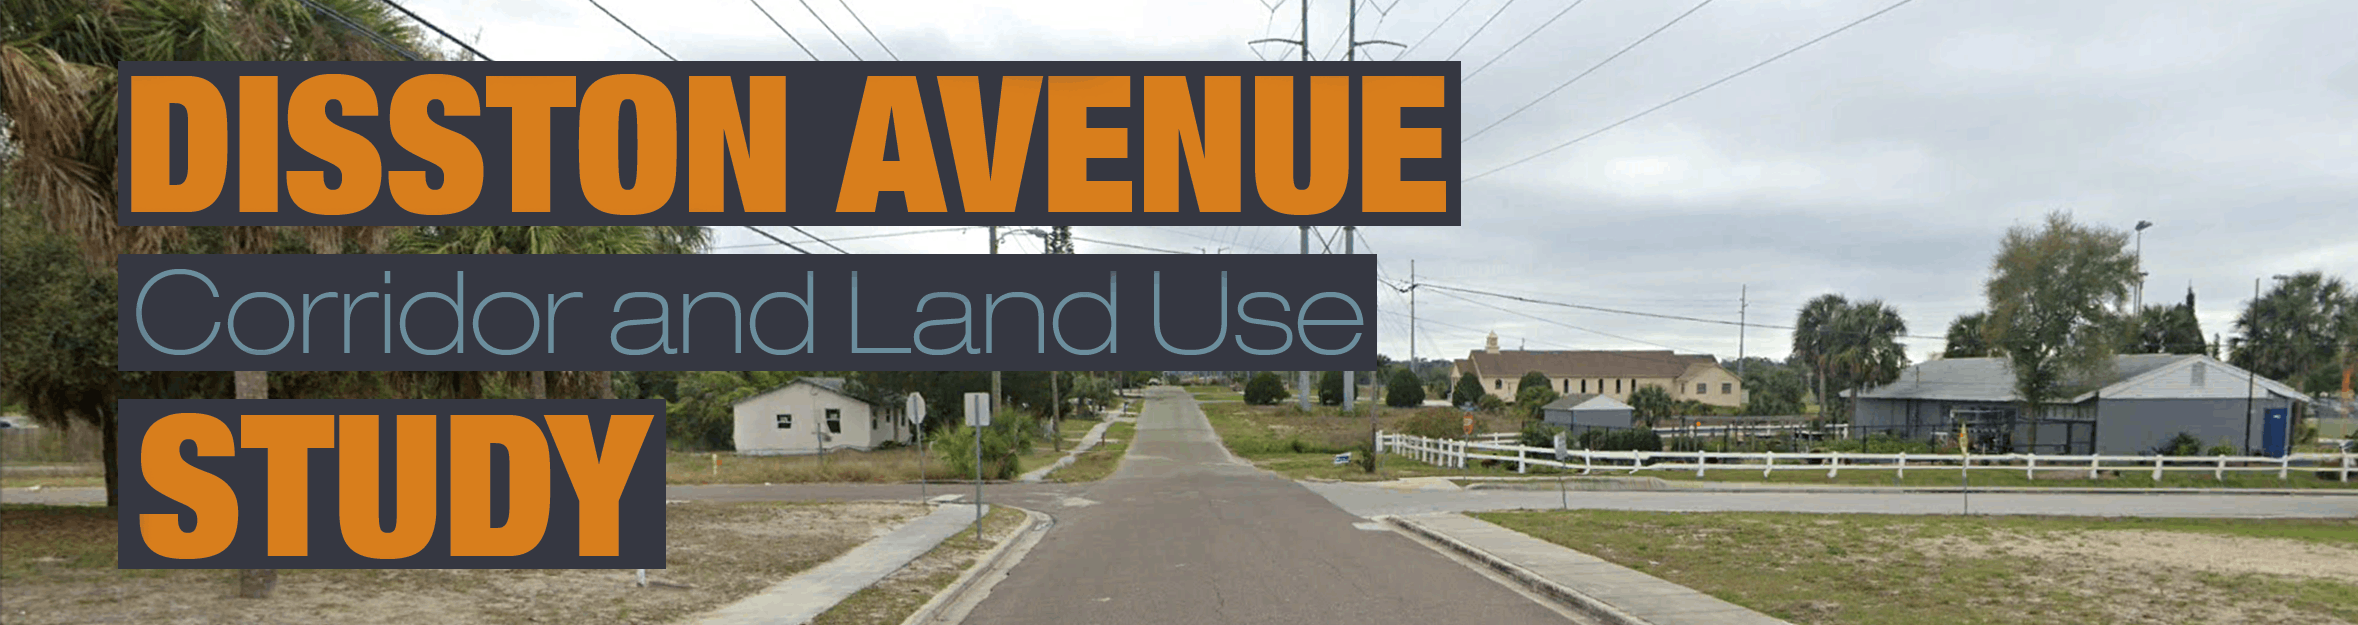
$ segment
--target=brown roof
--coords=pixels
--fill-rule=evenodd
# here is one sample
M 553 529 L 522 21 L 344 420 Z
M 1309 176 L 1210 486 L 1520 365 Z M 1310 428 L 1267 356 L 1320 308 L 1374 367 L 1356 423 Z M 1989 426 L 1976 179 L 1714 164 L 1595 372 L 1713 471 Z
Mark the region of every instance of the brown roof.
M 1716 360 L 1711 355 L 1682 355 L 1669 351 L 1511 351 L 1503 350 L 1496 354 L 1475 350 L 1467 357 L 1483 376 L 1515 377 L 1530 371 L 1539 371 L 1552 378 L 1682 378 L 1695 366 L 1716 366 Z

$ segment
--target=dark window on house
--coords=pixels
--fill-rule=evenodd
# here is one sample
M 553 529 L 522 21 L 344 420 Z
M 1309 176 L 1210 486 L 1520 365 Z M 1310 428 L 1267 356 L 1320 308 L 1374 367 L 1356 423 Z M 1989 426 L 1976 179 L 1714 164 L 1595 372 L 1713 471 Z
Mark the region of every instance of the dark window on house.
M 878 416 L 872 412 L 871 417 L 871 430 L 880 429 L 880 421 Z
M 1622 380 L 1617 379 L 1615 382 L 1615 393 L 1619 393 L 1622 392 Z
M 1696 389 L 1696 394 L 1701 395 L 1708 393 L 1708 383 L 1698 383 Z
M 776 429 L 790 429 L 792 425 L 792 414 L 775 414 Z
M 825 418 L 827 429 L 830 434 L 840 434 L 842 430 L 841 425 L 840 410 L 831 408 L 825 410 Z
M 1733 383 L 1721 383 L 1721 394 L 1733 394 Z
M 1571 380 L 1567 379 L 1563 383 L 1565 393 L 1570 393 L 1572 384 Z
M 1584 379 L 1580 381 L 1580 393 L 1588 393 L 1588 380 Z
M 1494 389 L 1503 389 L 1503 378 L 1499 379 L 1494 379 Z

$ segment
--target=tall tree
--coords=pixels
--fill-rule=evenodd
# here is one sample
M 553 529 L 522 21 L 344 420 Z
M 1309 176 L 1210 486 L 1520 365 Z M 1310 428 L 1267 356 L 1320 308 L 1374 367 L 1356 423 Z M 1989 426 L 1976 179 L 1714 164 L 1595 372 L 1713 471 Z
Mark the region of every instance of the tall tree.
M 1744 387 L 1746 392 L 1744 414 L 1751 416 L 1778 416 L 1799 414 L 1802 409 L 1802 398 L 1808 391 L 1801 375 L 1795 368 L 1761 358 L 1762 362 L 1747 363 L 1744 373 Z
M 2066 213 L 2055 212 L 2039 226 L 2021 225 L 2009 230 L 1992 265 L 1992 274 L 1985 286 L 1989 309 L 1988 332 L 1993 344 L 2002 351 L 2015 378 L 2015 390 L 2032 428 L 2029 442 L 2035 450 L 2044 406 L 2055 399 L 2066 397 L 2109 376 L 2121 337 L 2117 307 L 2127 298 L 2137 278 L 2136 260 L 2128 250 L 2129 234 L 2121 230 L 2074 223 Z
M 1965 358 L 1997 356 L 2001 353 L 1989 342 L 1986 330 L 1986 322 L 1989 315 L 1985 312 L 1974 312 L 1959 316 L 1950 323 L 1946 334 L 1943 358 Z
M 1847 299 L 1838 294 L 1823 294 L 1805 303 L 1797 314 L 1792 339 L 1791 356 L 1807 364 L 1806 372 L 1823 416 L 1833 403 L 1828 398 L 1827 378 L 1830 374 L 1833 354 L 1840 350 L 1837 321 L 1850 304 Z
M 2343 369 L 2342 356 L 2350 344 L 2358 343 L 2358 294 L 2343 279 L 2316 272 L 2303 272 L 2282 280 L 2259 299 L 2246 305 L 2233 324 L 2236 335 L 2229 340 L 2231 363 L 2266 377 L 2284 381 L 2305 392 L 2322 393 L 2338 390 Z
M 1831 359 L 1841 380 L 1852 394 L 1848 416 L 1856 417 L 1860 391 L 1870 386 L 1877 386 L 1893 382 L 1908 362 L 1904 345 L 1897 340 L 1908 331 L 1905 322 L 1896 309 L 1879 300 L 1868 300 L 1855 303 L 1842 311 L 1837 318 L 1837 339 Z
M 194 228 L 127 228 L 116 221 L 116 64 L 127 61 L 361 61 L 437 58 L 441 56 L 382 4 L 360 0 L 258 0 L 238 2 L 29 0 L 9 3 L 0 25 L 0 115 L 8 119 L 18 153 L 6 163 L 13 205 L 38 208 L 52 228 L 75 238 L 89 262 L 111 273 L 116 254 L 161 252 L 185 238 Z M 287 229 L 245 227 L 224 229 L 236 252 L 264 250 L 278 242 L 281 230 L 290 230 L 309 240 L 315 252 L 332 253 L 357 240 L 365 250 L 382 243 L 393 229 L 373 227 L 312 227 Z M 238 595 L 266 598 L 276 586 L 274 570 L 241 571 Z M 265 372 L 236 372 L 235 387 L 239 399 L 266 397 L 270 383 Z M 111 494 L 115 451 L 112 414 L 102 416 Z
M 2147 354 L 2206 354 L 2207 349 L 2194 308 L 2195 296 L 2190 288 L 2183 303 L 2172 305 L 2147 305 L 2127 325 L 2130 334 L 2123 348 L 2124 353 Z
M 1635 390 L 1631 395 L 1628 404 L 1633 408 L 1633 416 L 1649 429 L 1655 427 L 1661 419 L 1671 416 L 1677 407 L 1677 402 L 1666 389 L 1659 385 L 1648 384 Z
M 1552 389 L 1551 382 L 1545 373 L 1536 370 L 1527 372 L 1519 378 L 1516 388 L 1517 395 L 1520 396 L 1529 389 L 1535 388 Z

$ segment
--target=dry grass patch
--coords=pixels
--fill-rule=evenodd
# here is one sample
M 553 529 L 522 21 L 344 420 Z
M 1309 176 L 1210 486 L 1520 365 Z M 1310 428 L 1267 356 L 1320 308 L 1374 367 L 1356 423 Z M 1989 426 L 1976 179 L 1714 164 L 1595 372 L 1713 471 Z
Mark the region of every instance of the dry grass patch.
M 915 482 L 920 478 L 919 450 L 913 446 L 879 451 L 836 450 L 823 455 L 773 456 L 752 456 L 723 452 L 672 452 L 667 455 L 667 482 L 673 484 L 895 483 Z M 958 479 L 939 458 L 926 458 L 922 463 L 925 474 L 934 480 Z
M 994 506 L 984 519 L 982 538 L 978 539 L 971 528 L 947 539 L 928 553 L 873 585 L 854 594 L 812 621 L 813 625 L 889 624 L 902 622 L 943 590 L 998 545 L 1012 538 L 1025 527 L 1026 513 L 1004 506 Z
M 2358 520 L 2207 520 L 1798 514 L 1788 513 L 1662 513 L 1593 511 L 1480 513 L 1475 516 L 1797 623 L 1860 624 L 1953 623 L 2344 623 L 2358 621 L 2358 567 L 2345 563 L 2358 561 Z
M 408 623 L 429 621 L 442 625 L 510 623 L 662 623 L 735 601 L 836 556 L 930 511 L 922 505 L 893 503 L 790 504 L 713 504 L 701 502 L 670 506 L 667 517 L 667 569 L 649 571 L 651 579 L 682 584 L 689 588 L 634 587 L 628 570 L 282 570 L 276 597 L 264 600 L 233 599 L 231 573 L 217 570 L 115 570 L 115 522 L 102 507 L 0 506 L 0 578 L 7 584 L 4 618 L 7 623 Z

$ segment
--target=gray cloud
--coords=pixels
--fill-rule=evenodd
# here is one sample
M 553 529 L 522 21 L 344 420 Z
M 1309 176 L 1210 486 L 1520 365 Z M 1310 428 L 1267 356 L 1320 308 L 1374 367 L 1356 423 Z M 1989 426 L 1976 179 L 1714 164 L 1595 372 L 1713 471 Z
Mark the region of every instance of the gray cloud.
M 1405 280 L 1411 258 L 1429 281 L 1593 305 L 1735 320 L 1738 289 L 1749 287 L 1751 321 L 1787 325 L 1797 305 L 1822 292 L 1883 299 L 1901 309 L 1915 334 L 1939 336 L 1952 316 L 1979 309 L 1989 261 L 2006 229 L 2063 209 L 2085 221 L 2125 228 L 2143 218 L 2159 224 L 2147 233 L 2148 302 L 2177 301 L 2189 284 L 2201 295 L 2204 331 L 2221 333 L 2256 276 L 2312 269 L 2358 278 L 2358 48 L 2347 44 L 2358 3 L 2124 0 L 2075 2 L 1922 0 L 1701 95 L 1593 139 L 1466 185 L 1463 228 L 1366 228 L 1389 278 Z M 1245 39 L 1291 36 L 1298 4 L 1271 13 L 1250 0 L 1191 2 L 869 2 L 852 4 L 902 58 L 988 60 L 1253 60 Z M 1884 6 L 1885 0 L 1719 2 L 1467 146 L 1468 175 L 1532 154 L 1663 101 Z M 1511 309 L 1634 340 L 1609 338 L 1424 292 L 1418 298 L 1420 356 L 1462 354 L 1490 330 L 1533 347 L 1644 348 L 1651 344 L 1734 355 L 1736 328 L 1497 302 Z M 1691 6 L 1684 3 L 1588 0 L 1466 84 L 1468 130 L 1488 124 Z M 585 3 L 423 0 L 410 6 L 460 33 L 481 30 L 486 51 L 501 59 L 611 60 L 660 58 Z M 685 60 L 803 59 L 749 3 L 726 0 L 613 0 L 608 6 Z M 1478 0 L 1435 30 L 1456 1 L 1402 0 L 1389 15 L 1362 12 L 1363 36 L 1408 41 L 1434 33 L 1409 59 L 1441 59 L 1503 2 Z M 1081 228 L 1081 236 L 1180 250 L 1292 253 L 1298 244 L 1292 228 L 1132 228 Z M 1556 13 L 1568 0 L 1517 2 L 1457 56 L 1471 71 Z M 980 230 L 843 242 L 858 253 L 980 253 L 985 246 Z M 765 7 L 824 59 L 850 57 L 794 0 L 764 0 Z M 1387 354 L 1406 355 L 1405 300 L 1386 296 L 1381 345 Z M 1341 3 L 1314 3 L 1313 46 L 1323 57 L 1343 21 Z M 883 56 L 832 0 L 814 5 L 862 55 Z M 1781 357 L 1790 339 L 1784 332 L 1754 329 L 1745 342 L 1746 352 Z M 862 236 L 915 229 L 811 228 L 823 237 Z M 723 246 L 763 243 L 749 232 L 722 229 Z M 1914 340 L 1912 354 L 1938 351 L 1939 341 Z M 1082 242 L 1084 254 L 1131 251 Z M 1037 243 L 1017 240 L 1010 251 L 1037 251 Z

